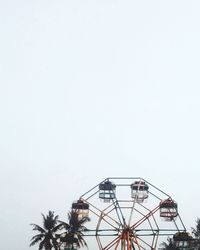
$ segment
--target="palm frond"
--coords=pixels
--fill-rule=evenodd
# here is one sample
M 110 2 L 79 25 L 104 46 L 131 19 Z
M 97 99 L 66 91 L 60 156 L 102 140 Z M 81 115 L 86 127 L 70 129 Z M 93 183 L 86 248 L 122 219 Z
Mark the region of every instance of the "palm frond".
M 77 235 L 78 241 L 82 247 L 88 247 L 86 242 L 81 234 L 79 234 Z
M 87 222 L 91 221 L 89 217 L 83 217 L 83 218 L 79 220 L 79 223 L 82 225 L 86 223 Z
M 58 220 L 58 221 L 63 227 L 64 228 L 67 230 L 71 229 L 70 228 L 70 225 L 68 223 Z
M 61 223 L 59 224 L 52 229 L 52 233 L 54 233 L 64 228 L 64 225 Z
M 36 224 L 31 224 L 29 225 L 33 226 L 33 230 L 40 231 L 38 232 L 45 233 L 46 232 L 45 229 L 44 229 L 38 225 Z
M 53 211 L 49 211 L 47 215 L 46 216 L 43 214 L 42 213 L 44 227 L 46 230 L 50 230 L 56 226 L 58 218 L 58 215 L 55 216 Z
M 29 246 L 33 246 L 38 243 L 38 242 L 42 240 L 43 237 L 44 239 L 44 234 L 40 234 L 36 235 L 31 238 L 31 242 Z
M 39 249 L 38 250 L 46 249 L 45 248 L 45 240 L 41 241 L 39 245 Z
M 45 237 L 45 234 L 38 234 L 34 236 L 30 239 L 33 240 L 37 238 Z

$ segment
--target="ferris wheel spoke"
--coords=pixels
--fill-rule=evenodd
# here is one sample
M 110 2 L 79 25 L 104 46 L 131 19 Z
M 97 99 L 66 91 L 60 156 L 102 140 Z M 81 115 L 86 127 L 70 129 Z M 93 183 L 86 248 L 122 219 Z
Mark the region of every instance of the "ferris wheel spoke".
M 105 212 L 108 208 L 112 207 L 108 212 L 107 210 L 107 214 L 112 213 L 110 212 L 115 211 L 118 219 L 118 223 L 122 228 L 125 224 L 126 226 L 125 218 L 124 218 L 122 210 L 119 204 L 119 202 L 116 198 L 115 196 L 112 200 L 112 204 L 110 206 L 103 210 Z
M 159 210 L 159 206 L 158 206 L 155 208 L 150 212 L 138 221 L 133 225 L 132 224 L 131 229 L 135 229 L 136 228 L 140 225 L 152 215 Z
M 155 218 L 154 214 L 153 212 L 152 217 L 154 222 L 157 228 L 158 230 L 159 228 L 159 227 Z M 147 207 L 142 204 L 140 204 L 141 208 L 142 206 L 143 208 L 151 213 L 151 210 L 147 208 Z M 149 217 L 148 219 L 150 226 L 151 224 L 149 220 Z M 144 216 L 145 216 L 145 215 L 144 214 Z
M 113 203 L 115 206 L 116 213 L 119 221 L 121 225 L 121 226 L 125 226 L 126 224 L 124 216 L 121 208 L 117 199 L 116 198 L 115 196 L 115 202 Z
M 111 216 L 109 215 L 113 209 L 112 209 L 107 212 L 105 211 L 108 210 L 110 207 L 111 209 L 112 204 L 110 205 L 106 208 L 102 210 L 98 208 L 89 202 L 87 200 L 87 204 L 88 203 L 90 207 L 90 211 L 98 217 L 105 221 L 107 223 L 112 227 L 116 229 L 117 230 L 120 226 L 121 224 L 115 219 Z M 114 223 L 115 225 L 111 224 Z
M 134 199 L 133 204 L 131 208 L 130 216 L 129 217 L 128 226 L 130 226 L 133 215 L 134 208 L 136 203 L 136 199 Z
M 117 250 L 120 243 L 120 240 L 117 241 L 119 242 L 117 242 L 115 247 L 114 250 Z
M 138 236 L 138 240 L 140 240 L 142 242 L 151 249 L 151 245 L 144 240 L 139 237 Z M 145 249 L 145 247 L 142 248 Z
M 135 242 L 136 246 L 137 245 L 139 250 L 144 249 L 139 243 L 136 236 L 133 238 L 133 243 L 134 241 L 133 246 Z
M 135 206 L 138 201 L 139 195 L 140 197 L 139 192 L 141 191 L 139 191 L 143 182 L 142 183 L 142 179 L 141 178 L 138 182 L 137 187 L 136 185 L 136 190 L 134 196 L 134 198 L 130 214 L 128 224 L 128 226 L 130 226 L 133 215 L 134 209 Z M 135 184 L 132 184 L 132 185 L 135 190 Z
M 96 215 L 99 219 L 98 221 L 96 230 L 98 230 L 101 222 L 102 220 L 110 226 L 116 231 L 120 230 L 119 229 L 119 224 L 109 216 L 104 214 L 98 214 L 93 211 L 93 210 L 89 210 Z M 108 221 L 108 218 L 117 223 L 117 227 L 112 224 L 112 223 Z M 104 218 L 105 217 L 107 218 Z
M 118 228 L 114 227 L 114 225 L 106 220 L 105 218 L 104 220 L 104 216 L 100 216 L 98 221 L 96 229 L 96 233 L 98 233 L 100 230 L 101 222 L 103 221 L 108 225 L 112 227 L 115 232 L 115 233 L 119 231 L 119 226 Z M 107 230 L 106 228 L 105 231 Z
M 157 232 L 159 229 L 159 228 L 156 220 L 154 214 L 153 214 L 149 217 L 147 217 L 147 220 L 151 230 L 154 231 L 156 230 Z M 137 209 L 135 209 L 136 212 L 142 216 L 143 216 L 143 218 L 147 216 L 139 210 Z M 154 224 L 156 228 L 155 230 L 154 228 L 151 221 L 150 222 L 150 217 L 154 218 L 153 219 Z M 151 212 L 151 210 L 150 210 L 144 206 L 145 205 L 139 204 L 148 211 Z
M 120 240 L 120 236 L 117 237 L 104 247 L 103 248 L 102 250 L 107 250 L 112 248 L 110 247 L 112 247 L 116 244 L 120 244 L 117 242 L 120 242 L 121 238 Z

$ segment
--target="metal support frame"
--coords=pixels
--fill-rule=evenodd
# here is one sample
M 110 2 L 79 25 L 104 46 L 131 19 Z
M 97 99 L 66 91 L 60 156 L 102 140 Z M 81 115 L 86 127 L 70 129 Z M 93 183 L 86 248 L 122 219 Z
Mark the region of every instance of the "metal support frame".
M 177 232 L 187 231 L 179 214 L 177 214 L 177 221 L 173 220 L 169 222 L 163 222 L 167 225 L 166 227 L 161 223 L 161 219 L 159 216 L 159 205 L 161 201 L 172 197 L 141 177 L 109 177 L 104 180 L 92 188 L 81 196 L 80 199 L 88 204 L 90 213 L 91 223 L 93 215 L 96 219 L 96 225 L 92 225 L 91 228 L 84 232 L 84 236 L 91 236 L 96 237 L 97 245 L 100 250 L 149 250 L 155 250 L 159 242 L 159 237 L 166 236 L 171 236 Z M 131 192 L 130 186 L 135 181 L 142 181 L 149 185 L 149 195 L 147 203 L 138 203 L 137 200 L 125 197 L 118 197 L 118 189 L 122 188 L 130 189 L 126 191 Z M 99 205 L 99 185 L 107 181 L 115 182 L 116 188 L 116 192 L 109 204 L 107 203 Z

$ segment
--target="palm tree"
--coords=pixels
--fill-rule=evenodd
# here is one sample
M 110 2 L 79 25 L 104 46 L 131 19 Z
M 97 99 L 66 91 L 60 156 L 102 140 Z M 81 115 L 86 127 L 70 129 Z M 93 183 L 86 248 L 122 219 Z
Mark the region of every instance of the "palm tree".
M 30 246 L 34 246 L 35 244 L 39 243 L 39 247 L 38 250 L 43 250 L 41 249 L 47 250 L 51 250 L 52 248 L 56 250 L 60 250 L 59 249 L 58 237 L 56 237 L 56 232 L 62 229 L 63 226 L 60 222 L 58 225 L 58 215 L 54 215 L 54 212 L 50 211 L 49 212 L 46 216 L 43 214 L 42 213 L 43 221 L 43 227 L 40 226 L 36 224 L 30 224 L 33 226 L 33 230 L 39 232 L 39 234 L 37 234 L 31 238 L 31 241 Z
M 88 229 L 83 225 L 87 222 L 91 220 L 87 217 L 79 218 L 78 212 L 72 211 L 70 213 L 69 211 L 68 217 L 69 223 L 63 222 L 61 222 L 66 232 L 62 233 L 60 236 L 60 238 L 61 244 L 65 245 L 66 249 L 76 249 L 82 247 L 87 247 L 87 244 L 85 240 L 84 239 L 84 233 L 82 233 Z

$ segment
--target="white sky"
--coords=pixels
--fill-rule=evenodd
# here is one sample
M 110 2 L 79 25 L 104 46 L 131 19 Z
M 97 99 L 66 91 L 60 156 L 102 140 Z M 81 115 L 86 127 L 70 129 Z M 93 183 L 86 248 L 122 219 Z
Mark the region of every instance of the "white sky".
M 41 219 L 40 212 L 47 213 L 49 209 L 55 211 L 63 220 L 73 200 L 108 176 L 141 176 L 173 196 L 178 203 L 182 218 L 190 231 L 200 213 L 199 193 L 200 137 L 200 72 L 200 2 L 191 0 L 164 1 L 104 0 L 58 0 L 6 1 L 0 0 L 0 174 L 0 220 L 1 250 L 27 250 L 32 233 L 30 222 L 40 223 Z

